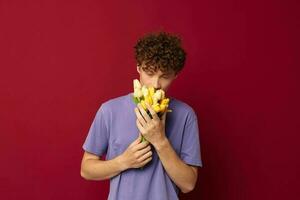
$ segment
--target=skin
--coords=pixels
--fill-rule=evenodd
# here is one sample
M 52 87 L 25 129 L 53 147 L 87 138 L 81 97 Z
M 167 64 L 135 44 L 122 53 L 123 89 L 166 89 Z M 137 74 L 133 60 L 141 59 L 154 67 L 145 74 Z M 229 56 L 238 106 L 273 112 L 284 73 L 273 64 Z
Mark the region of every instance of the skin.
M 166 92 L 167 92 L 172 82 L 176 79 L 178 75 L 174 72 L 170 72 L 164 73 L 160 70 L 154 72 L 142 70 L 144 66 L 137 66 L 137 72 L 139 73 L 140 77 L 140 82 L 142 85 L 146 85 L 148 87 L 152 86 L 156 89 L 162 89 Z
M 81 164 L 81 176 L 87 180 L 102 180 L 109 179 L 125 170 L 132 168 L 138 168 L 142 167 L 152 160 L 152 153 L 150 143 L 153 145 L 168 175 L 184 194 L 194 189 L 197 180 L 198 172 L 198 168 L 184 163 L 178 156 L 168 140 L 165 133 L 165 128 L 166 112 L 160 119 L 152 108 L 148 104 L 147 107 L 153 117 L 152 120 L 139 103 L 135 109 L 135 113 L 137 118 L 136 124 L 140 132 L 139 137 L 129 145 L 127 149 L 122 154 L 111 160 L 101 160 L 101 158 L 88 152 L 84 152 Z M 171 84 L 178 76 L 174 72 L 168 73 L 164 73 L 159 70 L 155 72 L 147 72 L 143 70 L 141 66 L 137 66 L 137 71 L 140 77 L 141 85 L 152 86 L 157 89 L 163 89 L 166 93 Z M 148 140 L 145 142 L 141 142 L 141 134 Z

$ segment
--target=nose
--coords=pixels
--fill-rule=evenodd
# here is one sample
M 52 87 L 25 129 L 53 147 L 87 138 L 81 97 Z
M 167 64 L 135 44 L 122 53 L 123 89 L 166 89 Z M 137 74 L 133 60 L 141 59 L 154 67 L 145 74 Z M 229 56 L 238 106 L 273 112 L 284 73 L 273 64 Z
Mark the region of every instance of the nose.
M 160 84 L 159 79 L 155 79 L 154 81 L 153 79 L 153 86 L 156 90 L 161 89 L 161 85 Z

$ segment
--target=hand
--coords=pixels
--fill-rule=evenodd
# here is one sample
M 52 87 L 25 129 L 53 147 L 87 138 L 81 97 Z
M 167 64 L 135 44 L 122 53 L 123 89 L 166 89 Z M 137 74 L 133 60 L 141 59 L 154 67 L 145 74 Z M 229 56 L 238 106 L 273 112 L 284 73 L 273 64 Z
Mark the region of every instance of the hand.
M 124 170 L 132 168 L 138 168 L 142 167 L 152 160 L 152 153 L 150 144 L 146 140 L 145 142 L 141 142 L 142 136 L 141 138 L 141 134 L 139 134 L 139 137 L 129 145 L 127 149 L 121 155 L 121 164 L 125 165 L 124 166 Z
M 150 113 L 151 113 L 152 119 L 150 117 L 144 109 L 140 104 L 135 108 L 135 112 L 137 117 L 136 124 L 139 130 L 147 141 L 148 141 L 155 146 L 158 143 L 164 140 L 166 136 L 165 135 L 165 130 L 166 112 L 163 113 L 162 118 L 161 120 L 156 113 L 149 104 L 146 103 L 146 106 Z

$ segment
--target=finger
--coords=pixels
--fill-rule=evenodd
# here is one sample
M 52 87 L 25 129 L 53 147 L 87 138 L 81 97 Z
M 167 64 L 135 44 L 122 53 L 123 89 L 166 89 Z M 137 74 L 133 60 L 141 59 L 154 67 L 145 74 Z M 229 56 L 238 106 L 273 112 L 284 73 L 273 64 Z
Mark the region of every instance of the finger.
M 138 151 L 136 155 L 137 155 L 138 158 L 142 157 L 143 155 L 149 153 L 147 152 L 151 152 L 151 148 L 149 144 L 148 146 Z
M 139 144 L 141 142 L 142 136 L 140 132 L 137 138 L 138 139 L 136 139 L 129 145 L 131 146 Z
M 167 112 L 164 112 L 162 116 L 162 122 L 165 124 Z
M 146 122 L 142 115 L 141 114 L 138 108 L 136 106 L 135 111 L 137 118 L 141 124 L 142 126 L 146 126 Z
M 139 133 L 138 138 L 137 137 L 136 141 L 138 145 L 141 141 L 142 137 L 141 133 Z
M 137 151 L 148 148 L 152 149 L 151 148 L 148 141 L 144 141 L 146 142 L 142 142 L 134 146 L 134 150 Z
M 139 102 L 138 106 L 140 113 L 141 111 L 142 116 L 146 122 L 147 123 L 151 121 L 151 119 L 147 112 L 145 110 L 141 105 Z
M 146 104 L 145 102 L 146 106 L 151 114 L 153 119 L 155 120 L 159 120 L 159 118 L 157 114 L 150 105 L 146 102 Z
M 137 118 L 136 123 L 137 127 L 141 133 L 141 134 L 145 133 L 145 129 L 142 125 L 138 119 Z
M 150 151 L 144 154 L 140 157 L 138 159 L 139 162 L 142 162 L 148 158 L 152 156 L 152 151 Z
M 152 160 L 152 156 L 148 158 L 141 163 L 140 167 L 144 166 L 145 165 Z

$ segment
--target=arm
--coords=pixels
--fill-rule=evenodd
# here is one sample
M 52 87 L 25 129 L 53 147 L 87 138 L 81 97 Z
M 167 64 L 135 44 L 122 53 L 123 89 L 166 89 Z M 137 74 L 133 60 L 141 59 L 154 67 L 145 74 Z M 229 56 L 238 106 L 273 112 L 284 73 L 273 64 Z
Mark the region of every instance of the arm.
M 165 130 L 166 112 L 162 115 L 162 119 L 160 119 L 152 108 L 146 102 L 146 105 L 151 114 L 152 120 L 149 116 L 144 109 L 139 103 L 135 110 L 137 118 L 136 123 L 138 128 L 146 139 L 148 141 L 152 144 L 156 150 L 161 161 L 166 171 L 175 184 L 180 188 L 183 193 L 187 193 L 194 189 L 197 179 L 197 168 L 188 165 L 184 163 L 184 161 L 179 158 L 171 145 L 166 137 Z M 195 136 L 195 138 L 189 138 L 195 140 L 193 141 L 198 141 L 197 134 L 199 134 L 195 131 L 191 131 L 189 136 Z M 190 130 L 197 130 L 197 126 L 193 126 Z M 194 147 L 198 145 L 195 142 Z M 189 131 L 187 128 L 186 130 L 188 133 Z M 189 144 L 186 141 L 185 144 Z
M 100 156 L 99 158 L 98 156 L 85 151 L 81 164 L 81 171 L 80 173 L 83 178 L 87 180 L 101 180 L 110 179 L 110 178 L 115 176 L 122 172 L 125 169 L 123 165 L 121 165 L 120 161 L 120 157 L 117 157 L 111 160 L 100 160 Z
M 102 180 L 109 179 L 130 168 L 139 168 L 145 165 L 152 160 L 152 153 L 151 148 L 148 142 L 141 142 L 141 134 L 139 137 L 129 145 L 127 149 L 120 155 L 110 160 L 102 160 L 96 155 L 89 153 L 85 151 L 82 161 L 81 166 L 81 173 L 80 171 L 82 177 L 88 180 Z
M 184 163 L 177 155 L 167 138 L 165 138 L 165 139 L 158 143 L 154 144 L 154 146 L 163 165 L 166 171 L 175 184 L 180 188 L 183 193 L 186 193 L 191 191 L 194 189 L 197 179 L 198 174 L 197 169 L 198 171 L 197 167 L 191 166 Z

